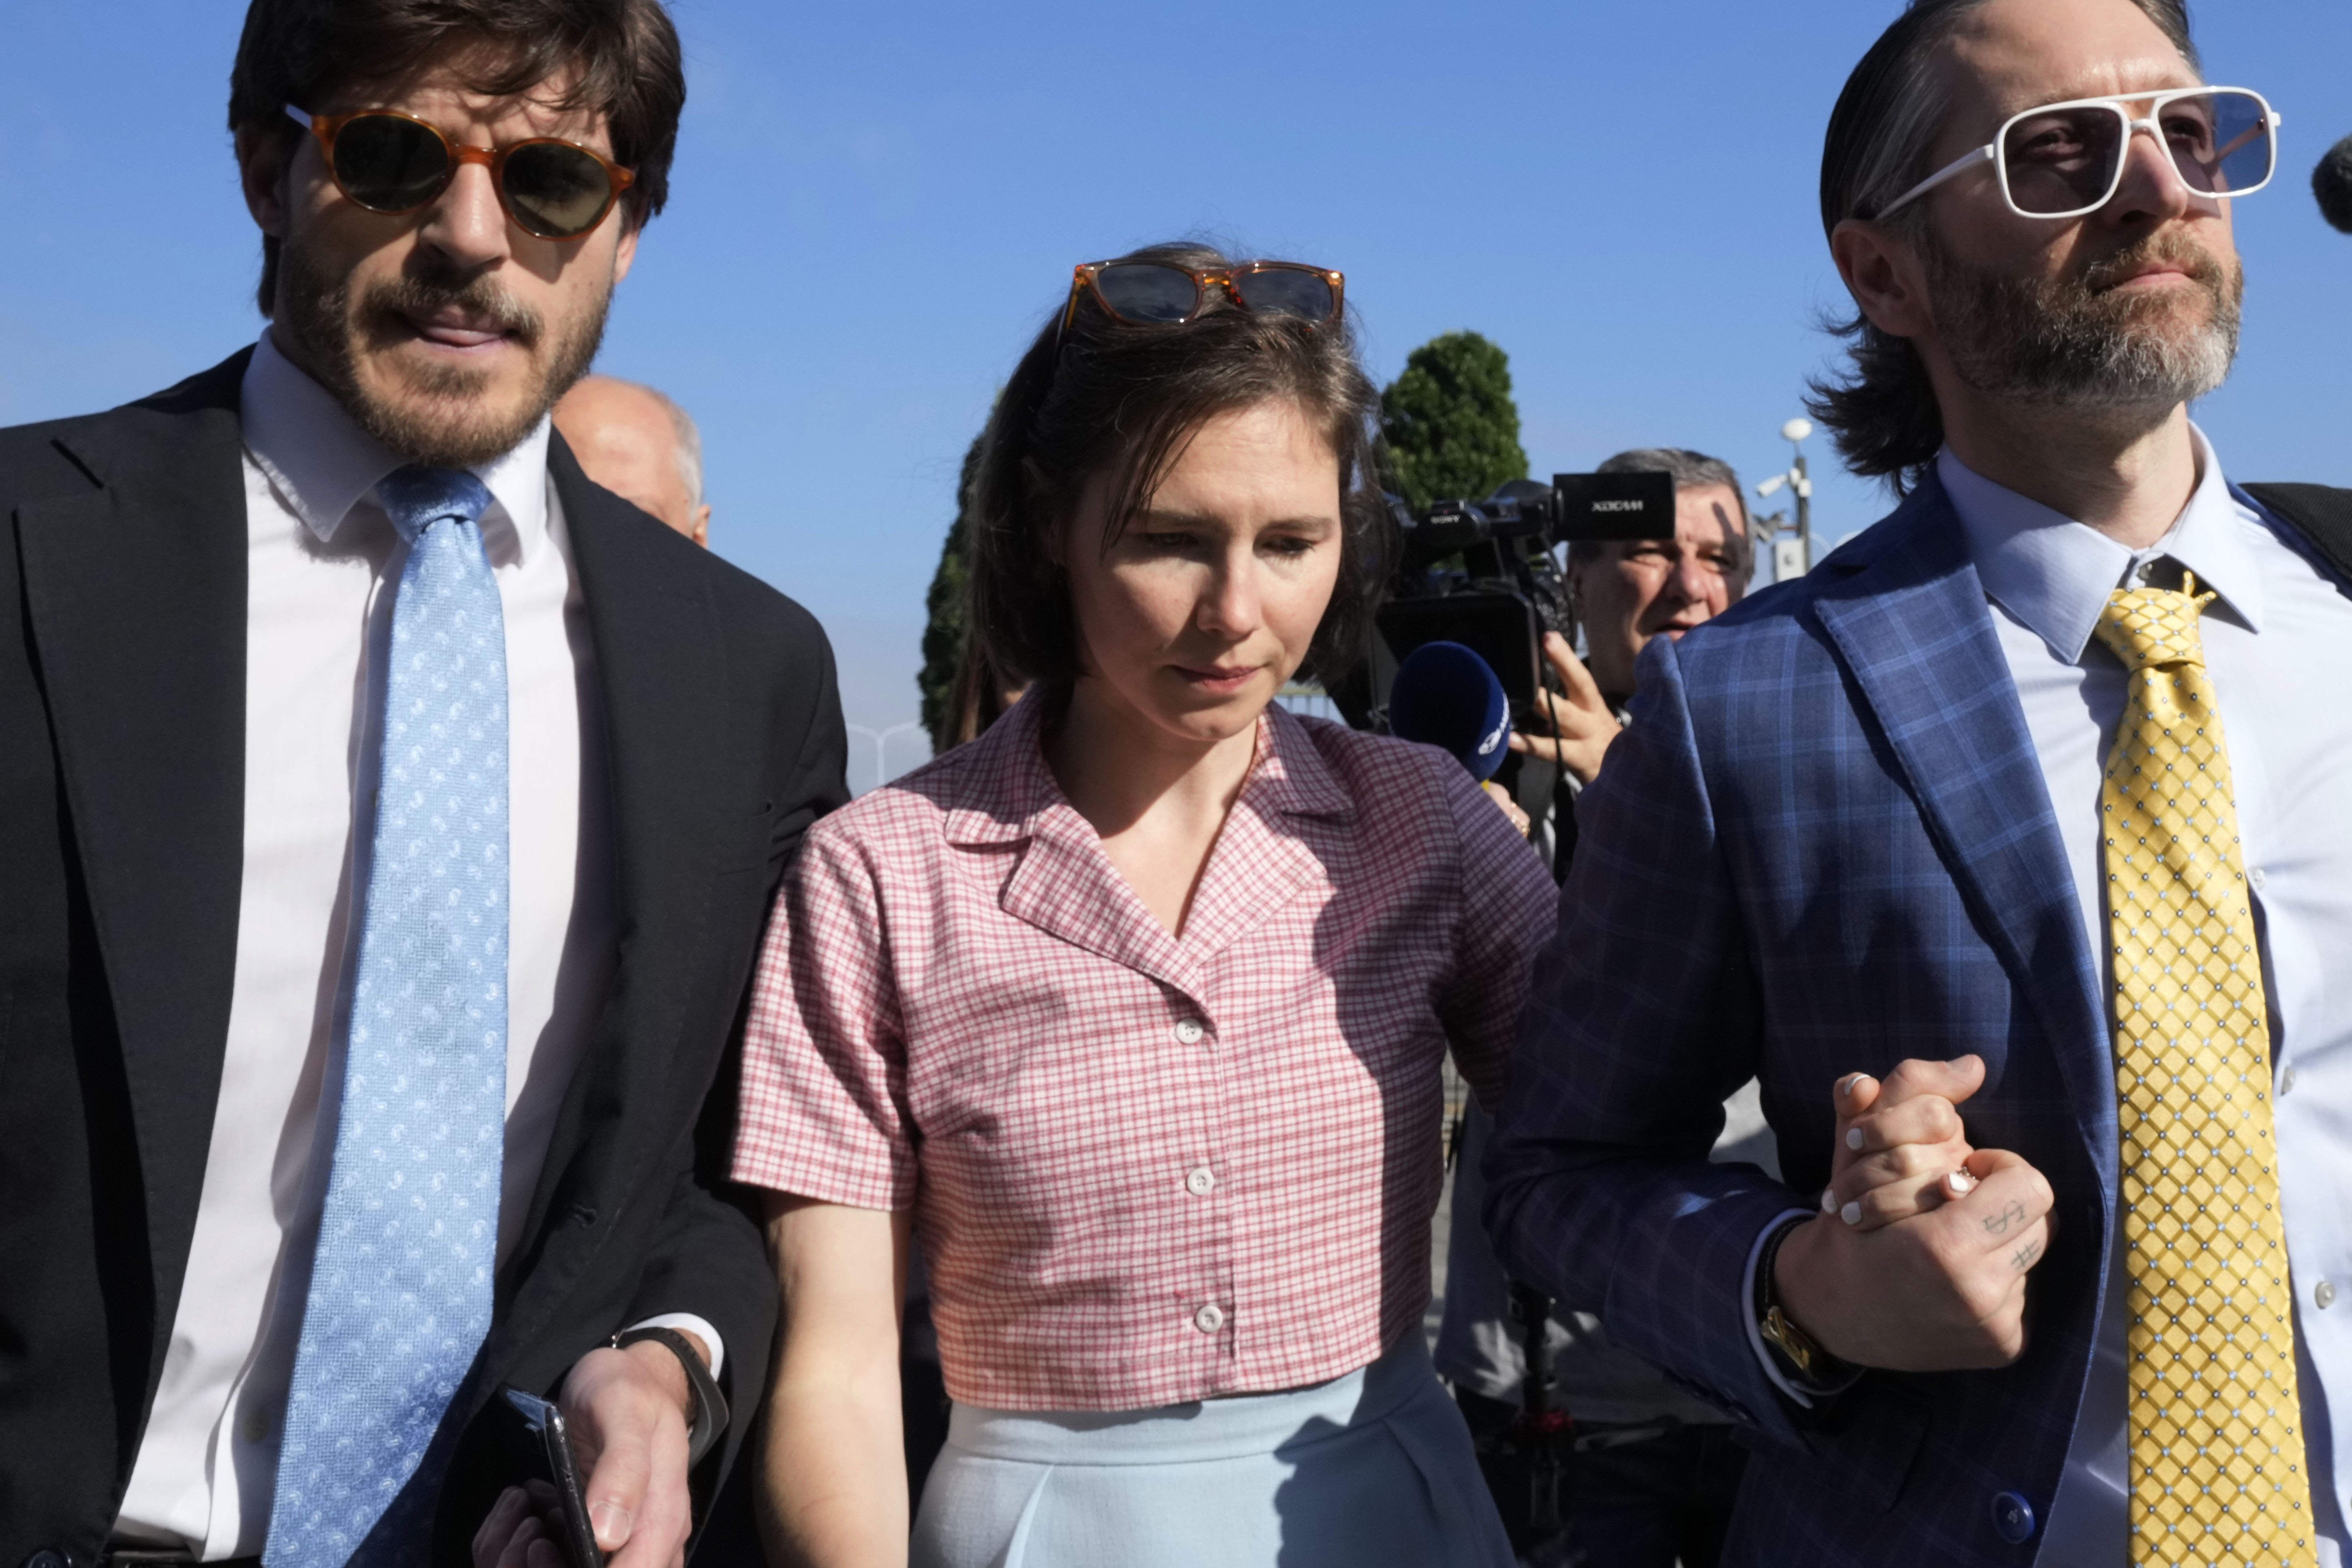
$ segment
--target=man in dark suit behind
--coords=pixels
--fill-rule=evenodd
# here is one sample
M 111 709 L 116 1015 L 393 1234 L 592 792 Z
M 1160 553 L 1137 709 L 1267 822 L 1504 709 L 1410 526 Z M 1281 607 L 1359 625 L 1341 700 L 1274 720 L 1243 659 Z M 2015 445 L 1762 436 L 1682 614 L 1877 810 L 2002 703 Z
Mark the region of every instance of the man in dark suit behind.
M 509 1482 L 500 1387 L 559 1398 L 591 1463 L 590 1513 L 616 1568 L 668 1568 L 739 1447 L 762 1385 L 775 1304 L 757 1229 L 721 1191 L 738 1014 L 771 895 L 802 831 L 843 796 L 844 739 L 829 648 L 805 612 L 585 479 L 547 416 L 588 364 L 645 222 L 662 205 L 684 89 L 676 35 L 656 0 L 255 0 L 235 66 L 230 114 L 247 204 L 265 237 L 261 342 L 170 390 L 113 412 L 0 432 L 0 1566 L 83 1568 L 112 1561 L 460 1562 Z

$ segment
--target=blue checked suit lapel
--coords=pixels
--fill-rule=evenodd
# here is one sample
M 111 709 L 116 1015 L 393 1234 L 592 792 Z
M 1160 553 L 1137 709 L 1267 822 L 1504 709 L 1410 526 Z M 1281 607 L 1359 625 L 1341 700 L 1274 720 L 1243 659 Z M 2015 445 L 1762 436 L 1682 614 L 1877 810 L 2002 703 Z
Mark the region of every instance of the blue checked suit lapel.
M 1970 913 L 2053 1044 L 2079 1128 L 2112 1191 L 2117 1148 L 2111 1057 L 2099 984 L 2054 813 L 1980 581 L 1967 555 L 1959 522 L 1933 477 L 1897 512 L 1817 569 L 1836 577 L 1821 589 L 1815 611 L 1885 741 Z

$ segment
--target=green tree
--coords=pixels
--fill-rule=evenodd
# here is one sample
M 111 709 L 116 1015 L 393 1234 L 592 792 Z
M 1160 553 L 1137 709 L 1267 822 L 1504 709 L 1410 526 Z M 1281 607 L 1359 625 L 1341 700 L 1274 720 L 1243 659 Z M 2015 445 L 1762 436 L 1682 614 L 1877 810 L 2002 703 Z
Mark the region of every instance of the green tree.
M 1382 425 L 1397 482 L 1410 505 L 1417 510 L 1440 498 L 1484 498 L 1504 482 L 1527 476 L 1529 464 L 1519 441 L 1519 419 L 1512 395 L 1507 357 L 1496 344 L 1473 331 L 1443 334 L 1412 352 L 1402 374 L 1382 393 Z
M 955 743 L 958 721 L 957 690 L 969 629 L 965 585 L 969 571 L 964 511 L 977 471 L 983 438 L 975 437 L 964 458 L 956 491 L 957 506 L 927 598 L 928 623 L 921 640 L 923 662 L 918 679 L 920 700 L 919 718 L 931 738 L 934 752 L 943 752 Z

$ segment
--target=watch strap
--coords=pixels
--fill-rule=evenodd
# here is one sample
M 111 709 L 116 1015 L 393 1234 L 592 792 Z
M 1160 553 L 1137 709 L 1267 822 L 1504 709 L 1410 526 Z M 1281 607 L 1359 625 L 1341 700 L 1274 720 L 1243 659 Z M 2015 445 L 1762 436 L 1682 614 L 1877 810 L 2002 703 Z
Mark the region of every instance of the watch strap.
M 692 1343 L 677 1331 L 667 1327 L 637 1327 L 614 1335 L 609 1342 L 614 1349 L 625 1349 L 640 1342 L 656 1341 L 670 1350 L 680 1363 L 695 1399 L 696 1415 L 689 1430 L 688 1470 L 698 1465 L 722 1436 L 730 1421 L 730 1410 L 721 1391 Z
M 1781 1245 L 1799 1226 L 1811 1222 L 1806 1218 L 1793 1218 L 1785 1223 L 1769 1238 L 1759 1257 L 1756 1278 L 1754 1306 L 1758 1331 L 1785 1378 L 1810 1395 L 1825 1397 L 1842 1393 L 1859 1381 L 1866 1369 L 1845 1363 L 1829 1352 L 1790 1318 L 1777 1299 L 1773 1269 Z

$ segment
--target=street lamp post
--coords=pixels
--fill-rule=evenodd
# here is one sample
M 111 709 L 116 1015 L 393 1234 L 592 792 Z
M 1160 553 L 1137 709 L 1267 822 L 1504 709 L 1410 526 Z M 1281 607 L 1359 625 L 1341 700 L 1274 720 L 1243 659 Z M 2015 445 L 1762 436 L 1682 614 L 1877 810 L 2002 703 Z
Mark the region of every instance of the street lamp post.
M 1796 448 L 1791 469 L 1768 478 L 1755 487 L 1759 498 L 1768 498 L 1787 485 L 1795 500 L 1794 538 L 1774 541 L 1776 582 L 1808 572 L 1812 562 L 1810 509 L 1812 489 L 1801 443 L 1813 433 L 1813 425 L 1802 417 L 1788 420 L 1780 434 Z
M 887 748 L 889 741 L 898 734 L 921 728 L 919 721 L 907 721 L 878 731 L 858 724 L 845 724 L 845 729 L 872 740 L 875 749 L 875 788 L 887 781 Z

